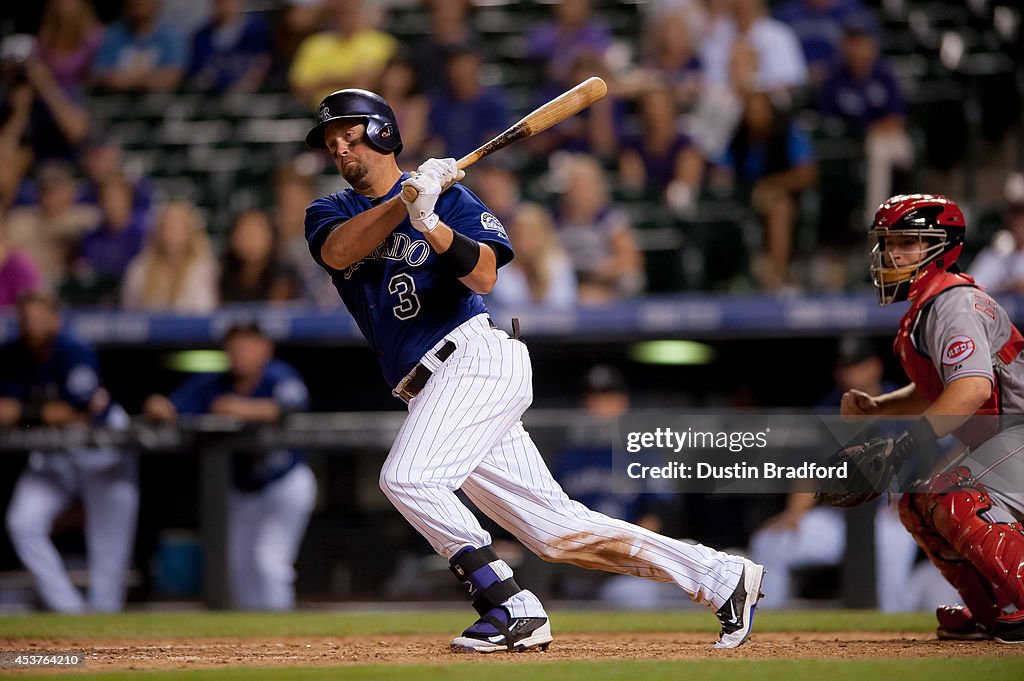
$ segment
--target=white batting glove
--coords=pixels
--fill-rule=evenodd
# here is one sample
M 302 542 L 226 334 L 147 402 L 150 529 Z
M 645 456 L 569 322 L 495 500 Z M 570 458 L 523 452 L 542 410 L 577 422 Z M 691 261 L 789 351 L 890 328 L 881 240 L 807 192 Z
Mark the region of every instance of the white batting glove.
M 436 177 L 431 173 L 416 173 L 401 184 L 403 188 L 407 186 L 412 187 L 418 191 L 416 199 L 410 202 L 402 194 L 402 200 L 405 204 L 413 227 L 423 233 L 431 233 L 436 227 L 440 219 L 433 210 L 437 200 L 442 190 L 442 186 Z
M 417 170 L 418 173 L 431 174 L 438 180 L 442 188 L 442 192 L 448 189 L 451 185 L 465 177 L 465 171 L 458 168 L 455 158 L 447 158 L 441 159 L 431 158 L 421 164 Z

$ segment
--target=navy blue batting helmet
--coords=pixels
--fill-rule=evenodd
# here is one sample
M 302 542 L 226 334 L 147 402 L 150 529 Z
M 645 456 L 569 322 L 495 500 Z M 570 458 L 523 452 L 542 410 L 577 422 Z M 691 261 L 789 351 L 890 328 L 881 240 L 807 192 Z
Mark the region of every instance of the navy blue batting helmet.
M 312 148 L 325 149 L 324 130 L 333 121 L 344 119 L 364 119 L 366 126 L 366 135 L 371 144 L 382 152 L 392 152 L 397 156 L 403 147 L 394 112 L 385 100 L 377 94 L 366 90 L 350 88 L 336 91 L 325 97 L 321 102 L 317 111 L 318 124 L 310 130 L 306 137 L 306 144 Z

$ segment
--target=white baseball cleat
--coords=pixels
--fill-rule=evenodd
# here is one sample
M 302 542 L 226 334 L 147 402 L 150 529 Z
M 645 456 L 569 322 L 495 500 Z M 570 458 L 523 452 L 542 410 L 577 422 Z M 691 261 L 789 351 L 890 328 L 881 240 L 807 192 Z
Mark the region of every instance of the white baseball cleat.
M 457 652 L 489 653 L 502 651 L 521 652 L 535 648 L 543 651 L 547 649 L 552 640 L 550 624 L 546 618 L 511 618 L 507 627 L 496 618 L 484 617 L 451 642 L 451 648 Z M 486 632 L 476 631 L 482 623 L 489 624 L 498 632 L 490 635 Z
M 743 572 L 736 588 L 731 596 L 716 613 L 722 627 L 719 640 L 713 645 L 714 649 L 729 649 L 738 647 L 748 640 L 752 629 L 755 609 L 759 600 L 763 597 L 762 586 L 765 573 L 765 567 L 743 558 Z
M 546 650 L 552 640 L 550 624 L 544 608 L 534 594 L 528 590 L 522 590 L 497 608 L 493 608 L 452 641 L 451 646 L 455 652 L 493 653 L 503 651 L 520 652 L 532 649 Z

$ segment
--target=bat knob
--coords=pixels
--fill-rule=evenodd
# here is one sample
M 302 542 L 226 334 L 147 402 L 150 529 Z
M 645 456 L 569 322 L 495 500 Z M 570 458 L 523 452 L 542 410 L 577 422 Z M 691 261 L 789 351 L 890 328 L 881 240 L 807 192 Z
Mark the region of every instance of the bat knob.
M 416 200 L 418 196 L 418 192 L 416 188 L 412 186 L 405 186 L 402 190 L 401 195 L 404 201 L 411 203 Z

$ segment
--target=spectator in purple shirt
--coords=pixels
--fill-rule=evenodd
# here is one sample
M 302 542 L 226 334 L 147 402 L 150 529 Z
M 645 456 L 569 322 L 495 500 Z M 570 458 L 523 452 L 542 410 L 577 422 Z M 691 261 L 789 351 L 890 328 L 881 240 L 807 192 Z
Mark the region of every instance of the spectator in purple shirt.
M 73 158 L 75 146 L 83 141 L 88 133 L 90 118 L 83 101 L 83 93 L 77 88 L 65 89 L 40 57 L 36 41 L 28 35 L 11 35 L 0 41 L 0 52 L 3 56 L 3 69 L 6 80 L 0 88 L 0 146 L 17 154 L 19 147 L 31 152 L 34 161 Z
M 38 269 L 27 255 L 13 248 L 7 238 L 4 229 L 0 225 L 0 308 L 10 307 L 14 305 L 18 297 L 24 292 L 39 289 L 42 284 L 42 278 Z
M 244 0 L 214 0 L 211 20 L 193 36 L 191 58 L 188 75 L 194 84 L 202 89 L 220 92 L 233 91 L 253 91 L 259 87 L 270 66 L 270 32 L 261 14 L 243 12 Z
M 672 13 L 663 17 L 653 31 L 653 52 L 647 63 L 648 67 L 667 84 L 671 87 L 676 100 L 681 106 L 688 107 L 692 105 L 702 84 L 702 75 L 703 65 L 696 51 L 688 16 L 682 13 Z
M 50 70 L 58 84 L 66 90 L 80 88 L 85 84 L 94 59 L 103 40 L 104 29 L 97 19 L 91 3 L 86 0 L 49 0 L 43 12 L 39 33 L 40 57 Z
M 626 138 L 619 165 L 620 180 L 625 187 L 642 191 L 652 199 L 665 200 L 676 210 L 685 210 L 693 204 L 703 169 L 703 159 L 692 147 L 689 138 L 679 129 L 675 99 L 670 88 L 664 85 L 650 88 L 639 100 L 640 129 L 636 134 Z
M 870 15 L 862 14 L 849 16 L 845 25 L 841 61 L 823 83 L 819 101 L 819 112 L 826 118 L 841 121 L 850 135 L 863 137 L 867 164 L 864 215 L 871 216 L 885 198 L 892 195 L 893 169 L 909 170 L 914 158 L 913 146 L 906 129 L 905 103 L 900 86 L 889 67 L 879 56 L 879 45 L 874 22 Z
M 603 56 L 612 43 L 612 34 L 603 22 L 592 17 L 591 0 L 564 0 L 551 6 L 554 20 L 535 25 L 527 35 L 527 56 L 543 63 L 547 80 L 560 83 L 566 79 L 576 59 L 583 54 Z
M 154 189 L 148 177 L 130 172 L 126 167 L 120 142 L 112 137 L 99 134 L 89 137 L 80 153 L 79 163 L 85 173 L 85 183 L 82 187 L 78 199 L 80 203 L 98 205 L 100 201 L 100 189 L 107 179 L 124 175 L 132 183 L 133 193 L 132 208 L 143 222 L 148 219 L 153 202 Z
M 815 84 L 821 83 L 839 57 L 843 35 L 844 25 L 850 15 L 868 11 L 859 0 L 789 0 L 774 12 L 775 18 L 789 25 L 796 34 L 807 62 L 810 80 Z
M 106 180 L 100 188 L 100 204 L 102 219 L 98 227 L 84 235 L 78 246 L 76 256 L 69 276 L 62 287 L 62 298 L 72 303 L 101 304 L 115 305 L 121 280 L 129 264 L 141 250 L 145 236 L 145 224 L 132 209 L 133 192 L 131 183 L 124 177 L 119 175 Z
M 434 138 L 430 144 L 441 149 L 440 156 L 460 158 L 505 129 L 510 121 L 503 91 L 499 87 L 484 87 L 480 77 L 481 55 L 470 47 L 465 45 L 450 48 L 445 61 L 445 86 L 432 96 L 429 119 Z

